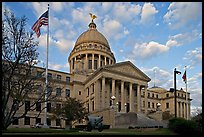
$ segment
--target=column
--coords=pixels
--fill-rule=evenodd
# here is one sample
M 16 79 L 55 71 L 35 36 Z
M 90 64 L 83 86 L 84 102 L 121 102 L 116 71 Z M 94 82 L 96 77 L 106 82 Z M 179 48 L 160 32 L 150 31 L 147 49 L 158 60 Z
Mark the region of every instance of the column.
M 93 111 L 92 110 L 91 101 L 91 87 L 89 85 L 88 89 L 89 87 L 89 112 Z
M 184 118 L 188 119 L 187 118 L 187 117 L 186 113 L 187 115 L 186 110 L 186 103 L 184 103 L 184 107 L 183 110 L 184 114 Z
M 121 112 L 125 112 L 125 101 L 124 88 L 124 81 L 121 81 Z
M 102 105 L 101 103 L 102 108 L 105 108 L 105 77 L 103 77 L 102 80 Z
M 145 86 L 145 96 L 144 94 L 145 98 L 145 113 L 147 114 L 148 103 L 147 94 L 148 96 L 147 90 L 147 86 Z M 156 107 L 157 107 L 157 106 L 156 105 Z
M 88 54 L 86 54 L 85 59 L 85 70 L 88 70 Z
M 95 106 L 94 104 L 95 110 L 99 110 L 100 108 L 100 82 L 101 81 L 97 80 L 94 85 L 95 86 L 94 89 L 95 89 L 94 94 L 94 99 L 95 101 L 94 100 Z
M 112 96 L 115 96 L 116 98 L 115 89 L 115 79 L 112 79 Z
M 111 63 L 111 59 L 109 57 L 109 66 Z
M 115 86 L 116 84 L 115 91 L 115 98 L 116 96 L 115 102 L 116 104 L 119 100 L 119 88 L 116 80 L 115 82 Z M 117 111 L 118 113 L 118 108 Z M 118 106 L 117 105 L 117 107 L 118 107 Z
M 133 96 L 134 96 L 132 88 L 132 83 L 130 81 L 129 88 L 129 102 L 130 112 L 134 112 L 134 105 Z
M 92 54 L 92 70 L 94 70 L 94 54 Z
M 99 54 L 98 64 L 98 68 L 102 67 L 100 66 L 101 62 L 100 64 L 101 60 L 101 55 Z
M 106 66 L 106 56 L 104 56 L 105 64 Z
M 72 73 L 72 63 L 73 65 L 72 60 L 73 62 L 72 58 L 69 63 L 70 65 L 70 73 Z
M 141 96 L 140 85 L 137 85 L 137 112 L 139 113 L 141 111 L 140 104 Z

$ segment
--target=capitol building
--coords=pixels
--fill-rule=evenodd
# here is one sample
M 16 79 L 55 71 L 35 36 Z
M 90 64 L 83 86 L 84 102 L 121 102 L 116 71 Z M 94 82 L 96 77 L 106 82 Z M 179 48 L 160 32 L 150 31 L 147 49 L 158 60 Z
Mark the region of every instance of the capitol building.
M 75 43 L 74 47 L 68 57 L 68 61 L 70 66 L 70 73 L 61 72 L 57 70 L 48 70 L 49 81 L 54 81 L 57 87 L 52 87 L 52 94 L 55 95 L 63 101 L 65 100 L 65 97 L 70 97 L 75 98 L 83 102 L 90 115 L 103 116 L 103 124 L 113 127 L 121 127 L 124 125 L 128 126 L 133 123 L 128 124 L 128 121 L 134 121 L 134 117 L 141 116 L 157 121 L 161 121 L 165 120 L 164 113 L 170 117 L 174 116 L 175 111 L 174 96 L 174 89 L 166 89 L 159 87 L 148 87 L 148 83 L 152 79 L 130 61 L 116 62 L 116 58 L 111 50 L 111 46 L 103 34 L 97 30 L 97 26 L 92 19 L 88 26 L 88 30 L 84 31 L 78 38 Z M 177 117 L 187 118 L 190 114 L 190 106 L 191 104 L 190 93 L 188 93 L 188 106 L 186 103 L 186 92 L 181 89 L 177 91 Z M 37 110 L 28 113 L 26 117 L 15 122 L 9 127 L 29 127 L 37 123 L 43 123 L 44 119 L 44 112 L 42 111 L 38 118 L 32 118 Z M 51 114 L 49 110 L 53 104 L 60 106 L 61 102 L 51 101 L 47 103 L 48 107 L 48 112 L 47 125 L 54 127 L 60 127 L 64 128 L 66 126 L 66 122 L 62 119 L 50 119 Z M 38 75 L 46 68 L 36 67 L 33 71 L 33 75 Z M 38 87 L 44 87 L 45 77 L 42 77 L 42 79 L 38 81 Z M 16 115 L 25 110 L 21 109 Z M 40 105 L 44 107 L 44 104 Z M 186 109 L 187 105 L 189 109 Z

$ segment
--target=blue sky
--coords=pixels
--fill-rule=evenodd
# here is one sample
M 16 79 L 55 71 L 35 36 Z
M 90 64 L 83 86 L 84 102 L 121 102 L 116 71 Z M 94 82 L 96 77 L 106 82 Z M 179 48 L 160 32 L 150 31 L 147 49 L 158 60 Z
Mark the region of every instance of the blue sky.
M 88 25 L 91 21 L 89 13 L 94 13 L 97 17 L 94 21 L 97 26 L 97 30 L 103 34 L 107 39 L 116 59 L 116 62 L 120 62 L 129 60 L 145 73 L 152 79 L 148 84 L 151 88 L 154 84 L 157 86 L 168 89 L 173 87 L 173 74 L 174 68 L 181 71 L 182 75 L 177 75 L 177 89 L 183 88 L 185 90 L 185 84 L 182 80 L 182 76 L 185 70 L 185 66 L 187 66 L 187 70 L 188 90 L 191 94 L 192 102 L 192 113 L 195 108 L 200 108 L 202 103 L 202 20 L 202 3 L 196 2 L 135 2 L 131 3 L 127 2 L 122 3 L 116 2 L 83 2 L 50 2 L 50 14 L 49 18 L 50 22 L 49 68 L 65 72 L 69 72 L 68 57 L 76 41 L 80 34 L 88 29 Z M 48 2 L 3 2 L 2 7 L 3 11 L 6 8 L 14 12 L 17 17 L 21 17 L 24 15 L 28 18 L 27 27 L 28 31 L 32 31 L 31 27 L 35 22 L 47 9 Z M 39 39 L 35 38 L 39 43 L 38 51 L 39 53 L 39 62 L 38 66 L 45 66 L 46 58 L 46 35 L 47 27 L 42 25 L 41 30 L 41 35 Z

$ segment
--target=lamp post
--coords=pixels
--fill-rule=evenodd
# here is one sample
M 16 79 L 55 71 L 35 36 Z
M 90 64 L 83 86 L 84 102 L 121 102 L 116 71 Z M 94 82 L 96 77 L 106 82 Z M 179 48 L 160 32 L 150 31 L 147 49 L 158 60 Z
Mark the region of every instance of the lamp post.
M 118 107 L 119 103 L 117 102 L 116 101 L 116 105 L 117 109 L 116 107 L 116 112 L 118 112 Z
M 114 96 L 111 97 L 112 103 L 112 108 L 114 108 L 114 101 L 116 97 Z
M 127 111 L 127 103 L 123 104 L 125 105 L 125 114 Z
M 181 72 L 176 70 L 176 67 L 174 70 L 174 96 L 175 100 L 174 98 L 175 104 L 175 119 L 177 116 L 177 108 L 176 95 L 176 74 L 180 75 L 181 73 Z

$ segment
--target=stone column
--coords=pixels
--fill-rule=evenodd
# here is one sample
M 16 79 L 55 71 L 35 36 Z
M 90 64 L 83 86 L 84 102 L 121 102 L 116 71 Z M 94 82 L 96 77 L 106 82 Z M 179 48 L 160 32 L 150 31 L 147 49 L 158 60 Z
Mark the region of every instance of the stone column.
M 116 97 L 115 102 L 116 104 L 119 100 L 119 88 L 115 80 L 115 97 Z M 118 111 L 118 110 L 117 109 L 117 111 Z
M 88 89 L 89 87 L 89 98 L 88 96 L 89 100 L 89 112 L 93 111 L 92 110 L 91 101 L 91 87 L 89 85 Z
M 86 54 L 85 59 L 85 70 L 88 70 L 88 54 Z
M 186 113 L 187 115 L 186 110 L 186 103 L 184 103 L 183 111 L 184 113 L 184 118 L 188 119 L 187 118 L 187 117 Z
M 73 65 L 72 60 L 73 62 L 72 58 L 69 63 L 70 65 L 70 73 L 72 73 L 72 63 Z
M 147 86 L 145 86 L 145 96 L 144 94 L 145 98 L 145 112 L 147 115 L 148 110 L 147 112 L 148 106 L 148 101 L 147 97 L 148 95 L 147 90 Z M 156 106 L 157 108 L 157 105 Z
M 137 85 L 137 112 L 140 113 L 141 111 L 140 105 L 141 106 L 140 104 L 142 103 L 140 102 L 141 100 L 141 96 L 140 85 Z
M 105 64 L 106 66 L 106 56 L 104 56 Z
M 100 108 L 100 82 L 101 81 L 97 80 L 94 85 L 95 86 L 94 89 L 95 89 L 94 94 L 94 99 L 95 101 L 94 100 L 95 106 L 94 104 L 95 110 L 99 110 Z
M 121 81 L 121 112 L 125 112 L 125 101 L 124 88 L 124 81 Z
M 130 81 L 129 88 L 129 102 L 130 112 L 134 112 L 134 103 L 133 98 L 134 96 L 132 88 L 132 83 Z
M 111 59 L 109 57 L 109 66 L 111 63 Z
M 115 96 L 116 98 L 115 89 L 115 79 L 112 79 L 112 96 Z
M 94 54 L 92 52 L 92 70 L 94 70 Z
M 102 108 L 105 108 L 105 77 L 102 77 L 102 105 L 101 103 Z

